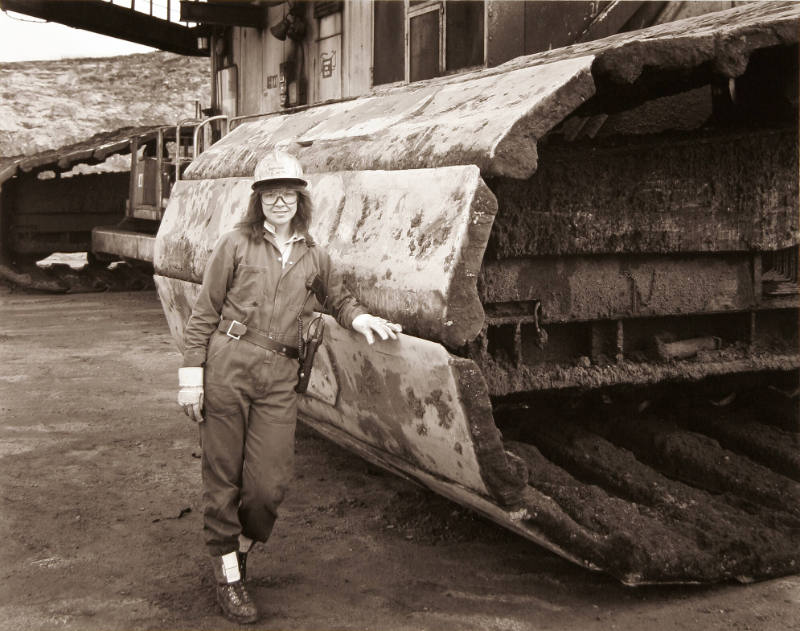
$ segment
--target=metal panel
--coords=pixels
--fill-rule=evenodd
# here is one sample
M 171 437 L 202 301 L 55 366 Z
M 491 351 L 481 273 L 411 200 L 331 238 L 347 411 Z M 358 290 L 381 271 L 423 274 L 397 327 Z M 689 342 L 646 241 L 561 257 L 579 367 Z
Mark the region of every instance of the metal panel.
M 480 474 L 479 458 L 470 428 L 469 409 L 461 400 L 457 372 L 453 365 L 454 358 L 440 345 L 405 335 L 396 343 L 379 344 L 371 347 L 357 334 L 335 325 L 331 318 L 327 318 L 325 347 L 331 359 L 319 363 L 319 375 L 311 374 L 317 381 L 300 404 L 301 412 L 337 427 L 364 443 L 407 460 L 416 468 L 441 475 L 459 484 L 484 494 L 490 493 Z M 334 374 L 341 390 L 335 408 L 322 402 L 319 393 L 321 375 Z
M 268 33 L 268 31 L 261 31 L 251 28 L 237 29 L 240 33 L 241 54 L 239 68 L 239 114 L 249 114 L 261 112 L 262 84 L 263 86 L 261 49 L 262 47 L 262 33 Z
M 218 110 L 221 114 L 229 117 L 229 119 L 237 116 L 240 108 L 238 72 L 238 67 L 235 65 L 217 69 L 215 79 L 215 90 L 218 106 Z
M 317 71 L 319 86 L 318 101 L 326 101 L 340 99 L 342 95 L 342 60 L 343 56 L 342 45 L 342 35 L 338 34 L 319 40 L 318 45 Z M 334 14 L 333 18 L 341 14 Z
M 247 112 L 250 114 L 277 111 L 281 109 L 279 84 L 278 80 L 280 63 L 284 61 L 285 42 L 281 41 L 270 34 L 262 37 L 262 49 L 263 53 L 262 70 L 263 76 L 261 84 L 262 90 L 262 96 L 260 108 L 257 112 Z M 284 5 L 267 7 L 268 25 L 274 25 L 284 18 Z
M 709 313 L 746 310 L 755 306 L 757 297 L 753 282 L 750 254 L 735 255 L 655 256 L 609 256 L 520 259 L 486 262 L 481 273 L 481 299 L 484 304 L 540 301 L 545 321 L 550 323 L 678 314 Z
M 364 94 L 372 87 L 372 69 L 374 64 L 372 54 L 372 20 L 373 2 L 369 0 L 352 0 L 345 3 L 343 12 L 344 32 L 342 67 L 343 76 L 342 95 L 348 97 Z
M 486 0 L 486 47 L 485 51 L 487 68 L 496 66 L 525 53 L 525 22 L 524 15 L 526 3 L 513 0 Z
M 105 228 L 97 227 L 92 230 L 92 253 L 110 254 L 125 258 L 142 261 L 152 262 L 155 242 L 155 237 L 140 233 L 111 228 Z
M 342 12 L 335 12 L 319 19 L 319 31 L 317 35 L 318 39 L 324 39 L 342 33 Z

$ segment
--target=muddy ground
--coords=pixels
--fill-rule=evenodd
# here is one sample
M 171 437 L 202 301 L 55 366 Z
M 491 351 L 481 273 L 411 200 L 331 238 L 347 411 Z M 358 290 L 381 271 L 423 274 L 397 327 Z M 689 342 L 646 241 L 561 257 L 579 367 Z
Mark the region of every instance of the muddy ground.
M 59 295 L 16 293 L 0 287 L 0 598 L 0 629 L 235 629 L 217 614 L 202 538 L 197 432 L 175 404 L 178 358 L 154 291 Z M 297 478 L 269 546 L 253 553 L 249 566 L 254 597 L 264 616 L 257 629 L 517 630 L 530 629 L 767 630 L 800 629 L 800 575 L 743 586 L 626 588 L 607 576 L 589 573 L 420 488 L 379 470 L 300 426 L 297 444 Z

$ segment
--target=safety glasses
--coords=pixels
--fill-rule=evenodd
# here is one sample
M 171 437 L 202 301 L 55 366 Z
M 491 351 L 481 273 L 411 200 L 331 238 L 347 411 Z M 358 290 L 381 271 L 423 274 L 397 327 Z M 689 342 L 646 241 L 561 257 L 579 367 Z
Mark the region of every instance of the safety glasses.
M 290 205 L 296 203 L 298 199 L 298 195 L 297 191 L 263 191 L 261 194 L 261 199 L 262 203 L 269 205 L 277 204 L 279 199 L 284 205 Z

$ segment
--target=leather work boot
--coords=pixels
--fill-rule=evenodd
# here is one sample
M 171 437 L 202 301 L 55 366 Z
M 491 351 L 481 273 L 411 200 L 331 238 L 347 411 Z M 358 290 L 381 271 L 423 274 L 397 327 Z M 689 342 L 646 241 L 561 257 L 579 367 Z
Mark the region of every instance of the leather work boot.
M 247 591 L 240 575 L 237 552 L 232 552 L 219 557 L 212 557 L 212 562 L 216 583 L 216 596 L 224 617 L 231 621 L 242 624 L 252 623 L 258 621 L 258 612 Z

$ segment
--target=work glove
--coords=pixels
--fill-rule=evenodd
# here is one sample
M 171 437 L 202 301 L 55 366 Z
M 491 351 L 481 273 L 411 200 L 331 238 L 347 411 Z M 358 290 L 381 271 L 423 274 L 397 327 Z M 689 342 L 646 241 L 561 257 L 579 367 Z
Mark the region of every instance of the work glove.
M 369 344 L 373 344 L 374 340 L 373 332 L 380 336 L 381 340 L 392 339 L 397 339 L 396 333 L 401 332 L 402 328 L 399 324 L 388 322 L 387 320 L 368 314 L 360 314 L 353 319 L 352 324 L 352 328 L 363 335 Z
M 204 395 L 203 380 L 203 373 L 204 369 L 201 367 L 183 367 L 179 369 L 179 383 L 178 404 L 182 406 L 184 411 L 192 421 L 199 423 L 204 421 L 202 413 Z

